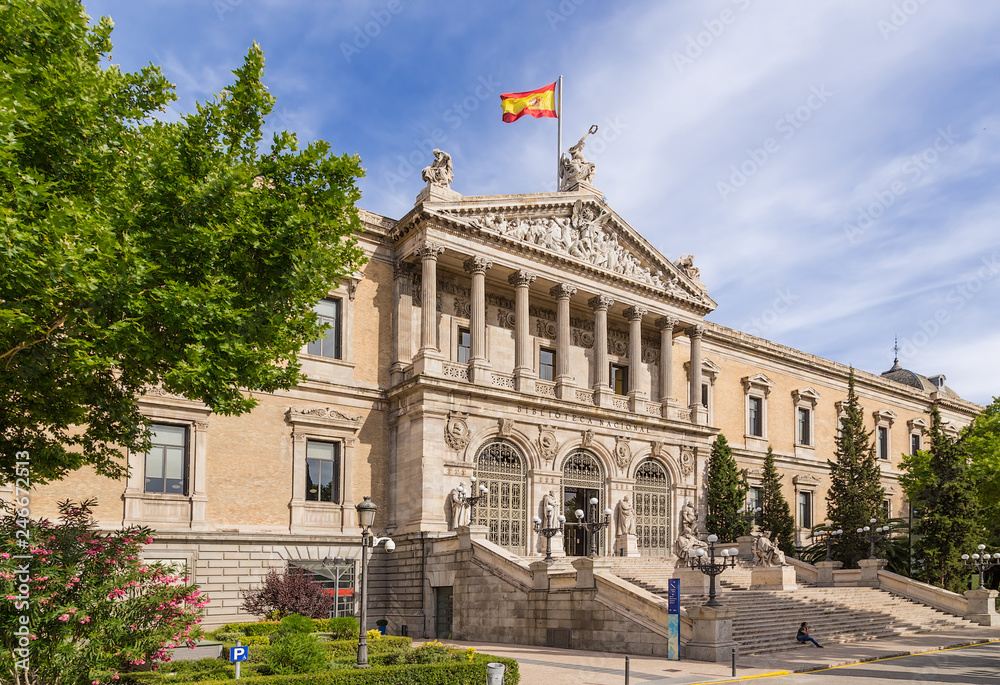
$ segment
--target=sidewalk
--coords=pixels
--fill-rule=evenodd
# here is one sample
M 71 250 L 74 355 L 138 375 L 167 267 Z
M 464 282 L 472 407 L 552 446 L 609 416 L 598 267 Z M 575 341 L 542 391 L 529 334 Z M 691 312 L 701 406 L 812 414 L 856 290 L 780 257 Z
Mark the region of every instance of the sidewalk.
M 849 664 L 900 655 L 914 654 L 989 641 L 1000 641 L 1000 628 L 982 627 L 869 641 L 827 645 L 822 651 L 812 646 L 794 646 L 789 650 L 737 659 L 737 679 L 779 672 L 798 672 Z M 475 647 L 477 651 L 513 658 L 519 661 L 522 685 L 619 685 L 625 682 L 625 655 L 619 654 L 516 645 L 444 640 L 448 644 L 454 644 L 464 647 Z M 717 664 L 694 661 L 670 661 L 660 657 L 630 656 L 630 685 L 691 685 L 732 680 L 730 663 Z

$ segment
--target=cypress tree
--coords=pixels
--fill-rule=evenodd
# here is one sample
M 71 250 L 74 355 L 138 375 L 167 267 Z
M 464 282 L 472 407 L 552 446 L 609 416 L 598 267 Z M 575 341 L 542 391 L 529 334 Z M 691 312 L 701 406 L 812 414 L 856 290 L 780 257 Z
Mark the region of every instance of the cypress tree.
M 836 462 L 828 461 L 831 475 L 831 484 L 827 494 L 827 505 L 828 517 L 834 528 L 842 528 L 844 532 L 832 553 L 834 559 L 843 562 L 845 568 L 856 567 L 858 560 L 869 557 L 869 541 L 857 529 L 869 525 L 869 520 L 880 516 L 885 493 L 880 481 L 880 471 L 875 454 L 874 446 L 870 441 L 871 432 L 865 430 L 862 410 L 855 392 L 855 378 L 852 367 L 848 381 L 848 395 L 844 408 L 845 413 L 836 442 Z
M 716 534 L 722 542 L 731 542 L 745 533 L 745 523 L 737 512 L 745 503 L 748 487 L 744 473 L 738 468 L 731 449 L 723 435 L 720 433 L 713 444 L 708 466 L 707 483 L 707 497 L 708 511 L 706 519 L 707 532 Z
M 771 538 L 783 552 L 790 555 L 795 553 L 794 536 L 794 522 L 789 505 L 782 492 L 781 483 L 783 476 L 779 474 L 775 465 L 773 449 L 769 446 L 764 460 L 762 482 L 761 529 L 773 532 Z
M 921 515 L 914 532 L 920 537 L 915 545 L 915 556 L 919 561 L 914 574 L 921 580 L 958 593 L 968 589 L 969 569 L 964 567 L 960 554 L 975 552 L 981 536 L 980 508 L 969 468 L 968 453 L 964 442 L 955 442 L 943 433 L 938 408 L 934 407 L 931 412 L 930 445 L 925 476 L 920 482 L 911 485 L 910 500 Z

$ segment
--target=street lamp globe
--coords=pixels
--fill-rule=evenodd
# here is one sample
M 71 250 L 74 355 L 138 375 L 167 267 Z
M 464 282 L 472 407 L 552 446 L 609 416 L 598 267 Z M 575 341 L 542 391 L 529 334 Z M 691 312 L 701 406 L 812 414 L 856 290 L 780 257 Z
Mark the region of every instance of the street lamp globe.
M 718 536 L 714 534 L 710 534 L 706 540 L 710 543 L 714 543 L 718 541 Z
M 365 496 L 362 502 L 359 503 L 355 506 L 358 513 L 360 527 L 366 531 L 371 528 L 374 523 L 376 513 L 379 507 L 372 502 L 370 496 Z

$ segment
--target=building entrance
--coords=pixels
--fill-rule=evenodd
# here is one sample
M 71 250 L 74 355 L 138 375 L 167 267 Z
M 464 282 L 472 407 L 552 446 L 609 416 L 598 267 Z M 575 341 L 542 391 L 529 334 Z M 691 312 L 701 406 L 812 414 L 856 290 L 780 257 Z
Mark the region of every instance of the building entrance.
M 581 487 L 567 486 L 564 490 L 564 513 L 568 524 L 577 522 L 575 512 L 582 509 L 589 516 L 591 498 L 599 498 L 600 490 Z M 591 534 L 584 529 L 570 525 L 566 525 L 564 533 L 565 553 L 569 556 L 589 556 L 591 543 Z
M 596 509 L 599 519 L 603 519 L 603 511 L 605 507 L 604 486 L 604 471 L 596 457 L 589 451 L 581 449 L 573 452 L 568 456 L 563 466 L 563 512 L 567 524 L 564 529 L 564 539 L 565 551 L 568 556 L 588 556 L 591 548 L 591 537 L 589 533 L 572 524 L 577 523 L 576 510 L 582 510 L 585 516 L 584 520 L 590 520 L 591 510 L 590 499 L 595 498 L 599 501 Z M 604 528 L 597 535 L 597 545 L 598 555 L 604 555 Z

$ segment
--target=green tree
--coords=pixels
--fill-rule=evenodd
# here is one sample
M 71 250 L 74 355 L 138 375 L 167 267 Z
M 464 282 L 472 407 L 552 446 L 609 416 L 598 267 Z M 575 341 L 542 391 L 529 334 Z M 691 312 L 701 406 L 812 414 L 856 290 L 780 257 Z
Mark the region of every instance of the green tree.
M 772 531 L 772 539 L 784 553 L 791 555 L 796 552 L 794 537 L 794 522 L 789 505 L 782 492 L 781 483 L 783 476 L 779 474 L 775 464 L 773 450 L 769 445 L 763 464 L 760 529 Z
M 969 471 L 975 487 L 981 512 L 980 519 L 985 530 L 981 542 L 988 545 L 992 551 L 1000 551 L 1000 397 L 995 397 L 991 403 L 977 416 L 969 427 L 963 432 L 962 441 L 969 457 L 970 466 Z
M 749 488 L 744 474 L 738 467 L 724 435 L 719 434 L 713 444 L 708 464 L 707 483 L 707 508 L 706 527 L 708 532 L 716 534 L 722 542 L 733 542 L 738 537 L 745 534 L 745 522 L 737 512 L 745 506 L 746 498 Z
M 943 433 L 939 410 L 935 407 L 931 410 L 930 449 L 914 458 L 904 460 L 903 467 L 906 472 L 900 479 L 911 504 L 920 514 L 913 531 L 919 536 L 915 544 L 915 562 L 914 575 L 919 579 L 958 592 L 968 589 L 969 572 L 960 558 L 962 553 L 972 553 L 982 540 L 982 519 L 973 476 L 970 471 L 967 445 L 962 441 L 955 442 Z
M 831 485 L 827 494 L 827 515 L 834 529 L 844 529 L 844 534 L 838 539 L 833 557 L 844 563 L 845 568 L 856 567 L 858 560 L 869 556 L 869 541 L 855 530 L 869 524 L 869 519 L 881 517 L 881 508 L 884 497 L 884 490 L 880 482 L 880 471 L 873 446 L 870 442 L 871 433 L 864 429 L 863 410 L 856 395 L 854 372 L 851 368 L 848 381 L 848 396 L 844 406 L 845 413 L 836 442 L 836 462 L 828 461 L 831 475 Z
M 86 464 L 113 478 L 124 475 L 120 449 L 147 450 L 149 438 L 135 399 L 150 385 L 202 401 L 219 414 L 238 414 L 254 407 L 253 391 L 269 392 L 291 387 L 302 377 L 296 355 L 302 345 L 324 333 L 312 308 L 334 283 L 362 265 L 364 257 L 351 235 L 358 227 L 356 178 L 363 173 L 357 157 L 332 156 L 328 143 L 317 141 L 300 148 L 295 135 L 282 131 L 266 146 L 260 134 L 274 103 L 262 81 L 263 51 L 254 43 L 230 86 L 175 122 L 156 118 L 174 98 L 173 87 L 153 64 L 129 74 L 110 64 L 112 22 L 105 17 L 91 26 L 79 0 L 10 0 L 0 5 L 0 414 L 0 480 L 13 481 L 16 451 L 31 452 L 33 482 L 44 484 Z

